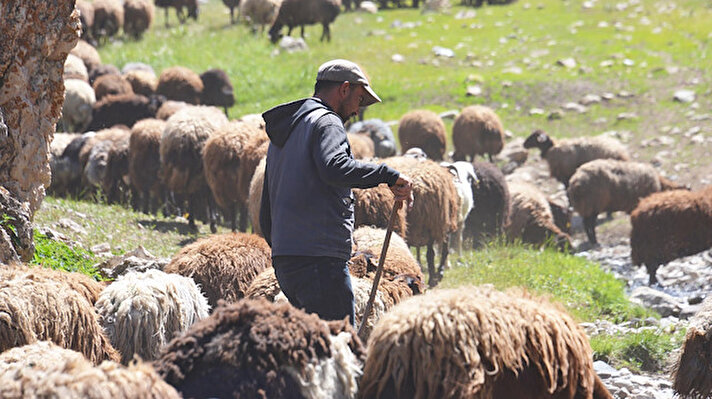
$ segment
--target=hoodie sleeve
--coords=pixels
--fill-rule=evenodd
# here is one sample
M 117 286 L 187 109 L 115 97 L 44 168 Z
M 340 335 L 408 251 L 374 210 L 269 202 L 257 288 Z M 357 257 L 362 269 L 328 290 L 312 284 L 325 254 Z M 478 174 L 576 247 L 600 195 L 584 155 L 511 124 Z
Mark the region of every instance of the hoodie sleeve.
M 326 115 L 318 120 L 313 131 L 313 139 L 312 156 L 321 179 L 331 185 L 335 186 L 355 188 L 371 188 L 383 183 L 393 186 L 399 178 L 400 173 L 384 164 L 379 165 L 357 161 L 351 155 L 346 133 L 340 121 L 336 121 L 334 115 Z
M 265 171 L 262 193 L 260 210 L 259 219 L 260 228 L 263 236 L 270 247 L 272 247 L 271 236 L 271 214 L 270 201 L 268 187 L 268 177 Z

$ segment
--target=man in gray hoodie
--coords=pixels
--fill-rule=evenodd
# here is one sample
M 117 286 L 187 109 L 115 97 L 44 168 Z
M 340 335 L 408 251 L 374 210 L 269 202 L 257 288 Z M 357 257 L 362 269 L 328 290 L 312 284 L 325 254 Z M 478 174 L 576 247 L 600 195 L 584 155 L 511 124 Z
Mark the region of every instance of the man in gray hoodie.
M 410 179 L 384 164 L 377 165 L 354 160 L 343 123 L 358 112 L 359 106 L 367 106 L 381 101 L 371 88 L 366 77 L 356 64 L 345 60 L 333 60 L 319 66 L 314 96 L 277 106 L 263 113 L 267 133 L 271 142 L 268 150 L 260 214 L 260 227 L 272 250 L 273 267 L 280 286 L 292 305 L 318 315 L 324 320 L 338 320 L 348 316 L 354 324 L 354 298 L 347 264 L 351 254 L 354 223 L 354 198 L 350 188 L 370 188 L 386 182 L 397 199 L 412 203 L 412 185 Z

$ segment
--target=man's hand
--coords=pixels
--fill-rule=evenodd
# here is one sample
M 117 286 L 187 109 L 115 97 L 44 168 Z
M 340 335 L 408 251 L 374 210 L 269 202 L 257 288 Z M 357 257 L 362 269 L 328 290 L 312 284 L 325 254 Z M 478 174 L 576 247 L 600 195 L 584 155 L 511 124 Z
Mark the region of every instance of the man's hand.
M 413 200 L 412 184 L 412 180 L 408 177 L 402 174 L 401 174 L 397 181 L 395 185 L 391 186 L 390 188 L 394 195 L 396 201 L 405 201 L 409 209 L 412 208 Z

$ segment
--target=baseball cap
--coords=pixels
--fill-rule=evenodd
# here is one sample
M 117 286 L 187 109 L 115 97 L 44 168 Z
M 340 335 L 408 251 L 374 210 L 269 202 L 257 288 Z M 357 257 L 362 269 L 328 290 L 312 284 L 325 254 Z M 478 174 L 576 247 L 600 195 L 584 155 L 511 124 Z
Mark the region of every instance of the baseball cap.
M 334 59 L 323 64 L 319 67 L 316 80 L 332 81 L 339 82 L 346 82 L 363 85 L 368 96 L 365 96 L 363 106 L 367 106 L 382 101 L 371 87 L 365 75 L 358 65 L 350 61 L 342 59 Z

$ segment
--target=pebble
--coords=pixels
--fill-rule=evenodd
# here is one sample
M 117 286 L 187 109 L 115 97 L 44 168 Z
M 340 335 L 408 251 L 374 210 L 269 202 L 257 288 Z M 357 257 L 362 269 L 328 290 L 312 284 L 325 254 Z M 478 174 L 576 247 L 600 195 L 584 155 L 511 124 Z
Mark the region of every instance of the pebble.
M 679 102 L 686 103 L 691 103 L 695 101 L 695 92 L 691 90 L 678 90 L 674 92 L 673 98 L 674 100 Z
M 571 57 L 567 58 L 561 59 L 557 61 L 557 65 L 562 66 L 569 69 L 574 68 L 578 65 L 577 64 L 576 61 L 572 58 Z
M 466 96 L 480 96 L 482 93 L 482 89 L 480 86 L 474 85 L 476 86 L 470 86 L 468 87 L 466 92 Z
M 86 230 L 80 225 L 72 220 L 67 218 L 61 218 L 56 224 L 58 227 L 67 229 L 75 233 L 85 235 L 83 234 L 87 234 Z

